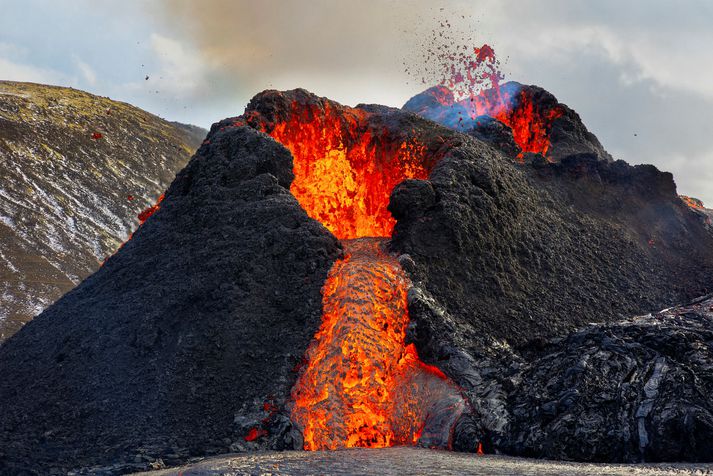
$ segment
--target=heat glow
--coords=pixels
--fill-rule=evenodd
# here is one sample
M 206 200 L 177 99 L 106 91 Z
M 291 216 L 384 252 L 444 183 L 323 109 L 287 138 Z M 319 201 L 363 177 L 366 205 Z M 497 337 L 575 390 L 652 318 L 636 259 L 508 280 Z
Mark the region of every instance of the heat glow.
M 323 289 L 323 312 L 322 323 L 306 354 L 308 364 L 292 391 L 293 401 L 292 420 L 303 428 L 304 448 L 308 450 L 335 449 L 349 447 L 386 447 L 396 445 L 414 445 L 420 441 L 428 446 L 450 447 L 450 430 L 465 406 L 457 388 L 438 369 L 421 363 L 413 345 L 404 345 L 409 320 L 406 297 L 409 282 L 397 260 L 383 250 L 384 239 L 365 238 L 344 242 L 347 256 L 332 267 Z
M 691 197 L 683 195 L 680 195 L 679 198 L 687 205 L 691 208 L 700 210 L 705 208 L 703 203 L 701 200 Z
M 388 129 L 368 124 L 369 113 L 362 110 L 345 107 L 326 101 L 311 103 L 293 101 L 287 114 L 278 121 L 268 122 L 256 115 L 247 114 L 246 122 L 267 133 L 290 150 L 294 159 L 293 169 L 295 177 L 290 190 L 310 216 L 319 221 L 339 239 L 351 239 L 367 236 L 390 236 L 395 222 L 387 209 L 390 193 L 397 184 L 407 178 L 427 179 L 434 160 L 426 155 L 424 146 L 415 135 L 399 139 L 389 137 Z
M 365 109 L 345 107 L 298 90 L 287 93 L 266 92 L 235 125 L 247 124 L 268 134 L 292 152 L 294 178 L 290 190 L 310 217 L 319 221 L 341 240 L 345 250 L 345 257 L 333 265 L 322 289 L 322 322 L 305 355 L 305 363 L 292 390 L 291 420 L 303 431 L 304 449 L 311 450 L 420 444 L 442 448 L 450 448 L 452 428 L 465 407 L 460 391 L 439 369 L 421 363 L 414 345 L 406 345 L 406 330 L 409 324 L 407 293 L 410 284 L 398 261 L 384 250 L 384 244 L 391 235 L 395 222 L 387 208 L 392 189 L 406 178 L 426 178 L 437 160 L 415 131 L 397 125 L 390 127 Z
M 527 152 L 541 154 L 546 156 L 550 147 L 550 133 L 553 121 L 565 113 L 559 104 L 553 107 L 543 107 L 537 104 L 527 90 L 520 87 L 514 83 L 509 83 L 503 86 L 498 84 L 493 88 L 460 102 L 469 112 L 471 120 L 483 115 L 492 116 L 512 129 L 514 139 L 524 154 Z

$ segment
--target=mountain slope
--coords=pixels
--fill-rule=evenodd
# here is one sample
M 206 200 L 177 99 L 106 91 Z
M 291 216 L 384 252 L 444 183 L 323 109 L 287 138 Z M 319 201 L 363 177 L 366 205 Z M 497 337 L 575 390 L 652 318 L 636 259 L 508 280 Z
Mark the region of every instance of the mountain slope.
M 0 82 L 0 340 L 7 338 L 26 322 L 96 269 L 107 256 L 111 255 L 137 225 L 137 214 L 152 203 L 171 181 L 177 171 L 185 165 L 204 134 L 203 129 L 169 122 L 132 106 L 72 89 L 26 83 Z

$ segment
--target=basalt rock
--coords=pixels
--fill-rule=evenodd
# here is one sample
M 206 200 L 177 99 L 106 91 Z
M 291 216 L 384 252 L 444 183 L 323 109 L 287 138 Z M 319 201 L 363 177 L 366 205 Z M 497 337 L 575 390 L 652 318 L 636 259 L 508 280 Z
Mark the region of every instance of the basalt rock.
M 600 175 L 561 176 L 571 161 L 550 165 L 548 174 L 531 167 L 519 168 L 475 141 L 452 149 L 435 167 L 428 180 L 416 187 L 408 183 L 395 189 L 391 206 L 399 218 L 391 246 L 398 254 L 407 254 L 415 264 L 408 270 L 417 285 L 430 293 L 454 319 L 457 326 L 514 346 L 561 336 L 591 321 L 607 322 L 685 301 L 706 293 L 713 271 L 712 238 L 695 214 L 679 201 L 669 174 L 662 174 L 650 166 L 631 167 L 625 164 L 596 161 Z M 421 191 L 434 188 L 436 202 L 425 202 Z
M 466 132 L 475 138 L 492 146 L 500 151 L 507 157 L 514 159 L 522 152 L 520 148 L 514 139 L 512 129 L 496 119 L 489 116 L 480 116 L 475 118 L 472 129 Z
M 103 267 L 0 346 L 0 474 L 66 472 L 73 468 L 110 466 L 108 473 L 136 470 L 135 459 L 146 467 L 159 459 L 173 465 L 192 456 L 263 447 L 284 448 L 295 444 L 282 412 L 304 351 L 319 325 L 321 313 L 320 289 L 332 262 L 340 256 L 340 246 L 324 227 L 308 217 L 287 189 L 292 179 L 292 158 L 285 148 L 249 127 L 214 133 L 172 184 L 158 210 Z
M 499 442 L 501 449 L 511 454 L 540 457 L 594 461 L 710 461 L 713 453 L 713 361 L 713 299 L 709 296 L 697 303 L 606 325 L 593 325 L 531 352 L 525 352 L 527 363 L 518 372 L 519 383 L 509 397 L 512 420 Z

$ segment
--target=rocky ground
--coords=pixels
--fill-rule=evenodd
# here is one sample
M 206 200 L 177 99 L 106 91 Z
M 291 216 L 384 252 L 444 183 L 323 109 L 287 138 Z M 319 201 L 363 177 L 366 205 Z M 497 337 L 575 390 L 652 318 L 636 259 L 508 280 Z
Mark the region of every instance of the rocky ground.
M 275 452 L 229 455 L 209 459 L 178 468 L 140 473 L 144 476 L 175 476 L 242 475 L 279 475 L 302 476 L 319 474 L 326 475 L 390 475 L 397 476 L 413 474 L 496 476 L 539 475 L 548 476 L 614 476 L 623 475 L 658 476 L 676 476 L 713 474 L 713 465 L 677 464 L 617 465 L 572 463 L 488 455 L 482 456 L 417 448 L 398 447 L 375 450 L 355 449 L 327 452 Z
M 0 81 L 0 239 L 0 341 L 13 334 L 25 323 L 99 267 L 102 261 L 114 252 L 138 225 L 137 214 L 156 200 L 187 161 L 203 139 L 205 131 L 196 127 L 169 122 L 132 106 L 72 89 L 35 84 Z

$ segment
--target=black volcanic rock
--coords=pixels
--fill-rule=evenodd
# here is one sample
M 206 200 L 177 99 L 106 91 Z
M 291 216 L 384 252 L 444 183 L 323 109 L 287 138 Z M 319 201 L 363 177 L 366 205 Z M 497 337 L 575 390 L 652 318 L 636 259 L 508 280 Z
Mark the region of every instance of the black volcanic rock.
M 512 130 L 507 126 L 501 122 L 489 116 L 479 116 L 474 120 L 473 127 L 467 133 L 475 138 L 496 148 L 509 158 L 514 159 L 521 153 L 521 149 L 517 144 L 514 139 Z
M 704 334 L 698 337 L 698 354 L 691 354 L 686 339 L 678 339 L 699 329 L 679 320 L 661 328 L 661 342 L 670 348 L 670 355 L 682 353 L 684 360 L 668 363 L 672 377 L 687 382 L 680 395 L 671 389 L 657 397 L 657 411 L 647 416 L 645 430 L 638 430 L 637 409 L 628 404 L 630 398 L 644 399 L 654 354 L 638 350 L 656 347 L 644 338 L 656 328 L 623 327 L 615 323 L 628 316 L 659 309 L 707 293 L 713 284 L 713 239 L 701 217 L 678 199 L 672 176 L 649 165 L 633 167 L 622 161 L 606 161 L 594 153 L 571 154 L 554 163 L 532 159 L 520 167 L 480 143 L 466 141 L 452 148 L 436 166 L 427 181 L 394 189 L 390 207 L 398 219 L 391 245 L 415 285 L 409 293 L 409 309 L 412 323 L 409 335 L 424 360 L 438 366 L 464 389 L 484 430 L 487 447 L 509 453 L 551 458 L 602 461 L 676 460 L 710 460 L 712 454 L 706 442 L 711 405 L 699 396 L 705 394 L 713 349 Z M 640 375 L 627 394 L 612 392 L 628 374 L 611 374 L 612 381 L 605 381 L 608 371 L 594 365 L 581 387 L 581 404 L 552 427 L 550 401 L 563 397 L 572 381 L 567 380 L 573 358 L 596 353 L 600 343 L 583 338 L 577 331 L 592 322 L 603 323 L 595 331 L 634 343 L 623 358 Z M 433 188 L 435 200 L 424 201 L 422 191 Z M 607 416 L 613 405 L 624 412 L 615 417 Z M 686 359 L 705 363 L 691 371 Z M 547 392 L 559 393 L 546 402 L 538 400 Z M 590 408 L 591 420 L 576 418 Z M 653 455 L 663 445 L 674 449 Z M 607 434 L 618 444 L 604 444 Z M 600 432 L 597 441 L 589 441 L 592 433 Z M 610 405 L 598 404 L 608 394 Z M 633 445 L 647 434 L 647 443 Z M 703 378 L 702 387 L 692 381 Z
M 48 474 L 51 467 L 65 472 L 75 467 L 114 465 L 111 473 L 146 467 L 159 458 L 170 464 L 198 455 L 240 448 L 299 446 L 290 436 L 289 420 L 280 413 L 296 376 L 295 370 L 319 324 L 321 313 L 320 288 L 333 261 L 341 255 L 340 245 L 322 225 L 309 218 L 286 188 L 292 180 L 290 152 L 265 135 L 246 127 L 214 133 L 169 188 L 159 210 L 135 233 L 133 238 L 98 271 L 0 346 L 0 408 L 0 474 L 11 474 L 23 470 Z M 244 440 L 252 428 L 259 430 L 255 443 Z
M 713 455 L 713 354 L 713 299 L 709 296 L 697 303 L 607 325 L 590 326 L 532 353 L 518 375 L 520 383 L 509 397 L 513 420 L 500 444 L 507 453 L 527 456 L 597 461 L 710 461 Z
M 545 174 L 539 169 L 519 168 L 476 141 L 452 149 L 435 167 L 428 181 L 435 192 L 436 202 L 425 205 L 420 189 L 428 189 L 427 183 L 418 187 L 398 187 L 394 192 L 392 206 L 399 216 L 391 247 L 400 254 L 408 254 L 415 264 L 412 280 L 435 297 L 461 325 L 472 328 L 478 333 L 517 346 L 533 340 L 560 337 L 593 319 L 602 322 L 665 307 L 704 294 L 713 281 L 713 239 L 698 218 L 679 201 L 669 174 L 660 173 L 653 167 L 584 160 L 601 172 L 597 176 L 589 172 L 563 172 L 581 170 L 570 161 L 549 166 Z
M 0 342 L 97 269 L 105 258 L 112 254 L 138 225 L 137 215 L 163 192 L 203 140 L 206 131 L 198 127 L 169 122 L 130 105 L 69 88 L 23 83 L 0 81 L 0 259 Z
M 400 183 L 392 192 L 388 208 L 396 220 L 410 218 L 414 218 L 414 214 L 420 215 L 431 206 L 436 203 L 436 197 L 434 189 L 431 183 L 426 180 L 408 179 Z

